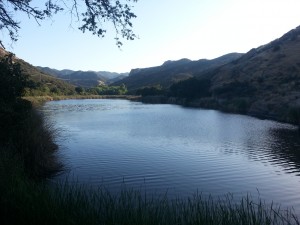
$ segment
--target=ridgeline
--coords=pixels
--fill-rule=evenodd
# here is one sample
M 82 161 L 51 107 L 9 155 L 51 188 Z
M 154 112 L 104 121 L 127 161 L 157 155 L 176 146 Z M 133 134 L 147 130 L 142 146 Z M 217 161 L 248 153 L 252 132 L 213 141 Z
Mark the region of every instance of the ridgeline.
M 172 76 L 177 77 L 181 74 L 190 74 L 184 78 L 181 76 L 181 80 L 173 82 L 169 82 L 168 85 L 164 85 L 165 78 L 169 77 L 169 74 L 164 72 L 165 65 L 155 68 L 143 69 L 132 71 L 129 77 L 123 80 L 131 93 L 136 93 L 144 96 L 140 99 L 145 102 L 160 103 L 171 103 L 184 105 L 194 107 L 200 107 L 220 110 L 232 113 L 238 113 L 295 124 L 300 125 L 300 64 L 299 60 L 300 52 L 300 26 L 285 34 L 280 38 L 273 41 L 268 44 L 255 48 L 244 54 L 237 55 L 228 62 L 218 66 L 209 68 L 201 71 L 199 68 L 193 72 L 186 66 L 192 63 L 184 59 L 172 72 Z M 151 82 L 157 77 L 160 77 L 160 81 Z M 166 65 L 174 65 L 174 61 Z

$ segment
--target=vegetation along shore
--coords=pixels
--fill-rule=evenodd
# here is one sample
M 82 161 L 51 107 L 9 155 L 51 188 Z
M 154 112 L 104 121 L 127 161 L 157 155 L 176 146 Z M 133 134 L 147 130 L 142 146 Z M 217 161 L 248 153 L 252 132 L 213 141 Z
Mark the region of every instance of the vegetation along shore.
M 300 43 L 300 25 L 281 37 L 261 46 L 252 49 L 245 54 L 235 53 L 230 53 L 211 60 L 205 59 L 196 60 L 182 59 L 174 61 L 167 61 L 159 66 L 144 68 L 132 69 L 128 77 L 114 83 L 116 85 L 125 84 L 128 89 L 129 93 L 139 94 L 143 96 L 142 101 L 147 102 L 174 103 L 187 106 L 198 107 L 221 110 L 231 113 L 238 113 L 300 125 L 300 65 L 299 61 Z

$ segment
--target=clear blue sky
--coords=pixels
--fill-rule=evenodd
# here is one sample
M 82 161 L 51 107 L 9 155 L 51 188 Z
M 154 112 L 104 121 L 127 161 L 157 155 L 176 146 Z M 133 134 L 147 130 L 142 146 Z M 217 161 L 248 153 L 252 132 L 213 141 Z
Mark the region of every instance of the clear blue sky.
M 21 21 L 21 27 L 19 41 L 6 49 L 13 52 L 19 57 L 36 66 L 46 66 L 57 69 L 87 70 L 119 72 L 128 72 L 133 68 L 140 68 L 160 65 L 167 60 L 176 60 L 182 58 L 188 58 L 194 60 L 204 58 L 211 59 L 232 52 L 246 52 L 253 48 L 267 43 L 281 36 L 290 30 L 300 25 L 300 0 L 168 0 L 139 0 L 134 6 L 133 10 L 138 17 L 134 20 L 134 31 L 140 38 L 134 41 L 125 41 L 121 51 L 116 47 L 114 38 L 116 34 L 112 32 L 102 39 L 87 33 L 83 34 L 77 28 L 78 24 L 74 23 L 70 26 L 71 19 L 68 13 L 62 13 L 51 20 L 45 20 L 40 27 L 33 19 L 29 19 L 25 16 L 19 17 Z M 4 40 L 3 32 L 0 36 Z

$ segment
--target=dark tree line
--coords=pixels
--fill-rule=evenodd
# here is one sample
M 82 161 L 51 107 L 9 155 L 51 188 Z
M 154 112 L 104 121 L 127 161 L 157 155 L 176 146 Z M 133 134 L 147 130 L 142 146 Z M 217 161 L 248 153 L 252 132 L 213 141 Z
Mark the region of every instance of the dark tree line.
M 183 80 L 173 84 L 168 88 L 164 88 L 158 85 L 158 86 L 145 87 L 137 90 L 135 93 L 136 95 L 147 96 L 167 96 L 191 99 L 196 98 L 210 97 L 212 94 L 210 89 L 211 87 L 211 83 L 210 79 L 201 78 L 197 78 L 193 77 L 185 80 Z
M 14 63 L 13 58 L 13 54 L 11 54 L 4 56 L 0 61 L 0 102 L 3 104 L 7 103 L 14 102 L 24 94 L 25 86 L 26 88 L 29 84 L 28 77 L 23 74 L 22 74 L 20 66 L 18 63 Z
M 188 99 L 205 97 L 211 96 L 210 90 L 211 82 L 209 79 L 203 79 L 192 78 L 173 84 L 170 88 L 170 95 L 175 97 L 190 98 Z
M 166 90 L 163 89 L 159 86 L 154 86 L 150 87 L 146 87 L 139 89 L 136 91 L 136 95 L 140 95 L 144 97 L 145 96 L 155 96 L 164 95 L 166 94 Z
M 20 65 L 13 62 L 13 54 L 10 54 L 3 57 L 0 61 L 0 124 L 0 144 L 9 142 L 9 137 L 13 135 L 10 134 L 17 129 L 19 123 L 22 119 L 26 111 L 31 108 L 31 104 L 26 101 L 21 99 L 28 84 L 29 84 L 27 76 L 23 75 L 21 72 Z

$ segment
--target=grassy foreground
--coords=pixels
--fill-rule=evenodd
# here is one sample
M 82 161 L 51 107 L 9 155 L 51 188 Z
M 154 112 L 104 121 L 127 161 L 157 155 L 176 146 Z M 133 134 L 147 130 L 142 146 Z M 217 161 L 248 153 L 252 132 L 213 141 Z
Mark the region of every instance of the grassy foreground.
M 205 198 L 199 194 L 195 194 L 193 197 L 185 199 L 170 199 L 166 196 L 147 196 L 141 191 L 136 191 L 124 189 L 114 195 L 104 188 L 100 188 L 96 190 L 89 189 L 84 186 L 68 186 L 67 182 L 63 184 L 55 186 L 42 182 L 37 183 L 27 178 L 20 167 L 15 167 L 15 163 L 19 159 L 13 159 L 7 160 L 6 156 L 1 155 L 1 176 L 5 176 L 7 172 L 11 172 L 10 176 L 6 176 L 4 184 L 2 179 L 0 186 L 1 195 L 0 200 L 1 205 L 0 216 L 0 223 L 4 225 L 9 224 L 61 224 L 66 225 L 70 224 L 127 225 L 156 225 L 163 224 L 174 225 L 201 224 L 208 225 L 212 224 L 233 225 L 290 224 L 299 224 L 298 219 L 288 210 L 283 210 L 273 205 L 268 205 L 259 200 L 255 201 L 251 197 L 247 196 L 238 203 L 233 203 L 232 198 L 229 194 L 222 199 Z M 3 168 L 9 169 L 4 172 Z

